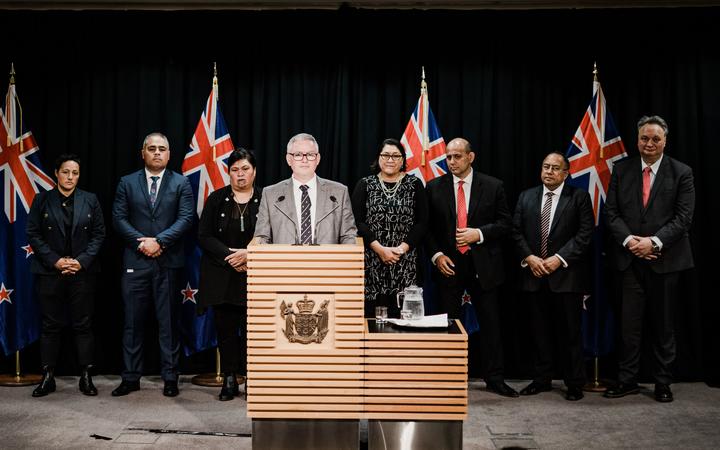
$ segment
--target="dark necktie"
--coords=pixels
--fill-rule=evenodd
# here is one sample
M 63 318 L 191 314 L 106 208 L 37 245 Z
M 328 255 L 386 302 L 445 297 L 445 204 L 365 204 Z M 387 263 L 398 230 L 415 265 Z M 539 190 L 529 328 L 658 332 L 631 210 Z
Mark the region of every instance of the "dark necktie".
M 467 210 L 463 185 L 465 181 L 462 180 L 458 181 L 457 200 L 457 228 L 467 228 Z M 465 254 L 470 248 L 467 244 L 463 246 L 459 246 L 458 249 L 461 254 Z
M 301 197 L 301 228 L 300 226 L 301 234 L 301 244 L 310 244 L 312 239 L 311 226 L 311 203 L 308 192 L 309 187 L 306 185 L 301 185 L 300 188 L 302 192 Z
M 552 207 L 552 201 L 553 193 L 551 192 L 546 193 L 546 198 L 541 214 L 541 247 L 540 251 L 542 259 L 547 257 L 547 243 L 550 225 L 550 219 Z
M 651 188 L 651 166 L 646 166 L 643 171 L 643 181 L 642 194 L 643 206 L 646 207 L 649 199 Z
M 150 198 L 151 206 L 155 207 L 154 206 L 157 196 L 157 181 L 158 181 L 160 177 L 158 176 L 152 176 L 150 177 L 152 181 L 150 188 Z

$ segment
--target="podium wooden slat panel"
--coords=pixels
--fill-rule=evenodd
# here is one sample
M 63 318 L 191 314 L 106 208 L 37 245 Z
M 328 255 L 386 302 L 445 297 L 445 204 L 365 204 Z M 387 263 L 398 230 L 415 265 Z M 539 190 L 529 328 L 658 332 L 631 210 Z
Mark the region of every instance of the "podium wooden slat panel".
M 360 245 L 303 246 L 281 245 L 250 245 L 248 254 L 248 416 L 254 418 L 359 418 L 363 415 L 364 377 L 363 339 L 364 335 L 364 248 Z M 282 331 L 286 325 L 280 314 L 279 304 L 281 300 L 298 301 L 293 299 L 306 295 L 317 302 L 332 297 L 328 310 L 329 332 L 321 344 L 313 343 L 307 344 L 289 343 Z M 264 344 L 271 333 L 274 337 L 272 346 Z

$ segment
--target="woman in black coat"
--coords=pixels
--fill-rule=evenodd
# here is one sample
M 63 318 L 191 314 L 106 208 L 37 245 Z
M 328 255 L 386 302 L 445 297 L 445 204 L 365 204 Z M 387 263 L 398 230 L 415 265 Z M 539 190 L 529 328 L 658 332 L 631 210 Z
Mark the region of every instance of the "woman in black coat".
M 224 382 L 219 397 L 223 401 L 233 399 L 239 392 L 236 373 L 246 373 L 247 350 L 246 346 L 247 328 L 247 246 L 253 237 L 262 189 L 255 188 L 256 160 L 252 151 L 240 148 L 231 153 L 227 161 L 230 178 L 230 185 L 209 194 L 200 220 L 198 236 L 199 244 L 203 251 L 200 266 L 199 305 L 203 307 L 213 306 Z
M 41 397 L 55 391 L 54 369 L 59 355 L 62 331 L 69 316 L 74 334 L 78 360 L 83 369 L 78 388 L 85 395 L 93 396 L 98 394 L 89 373 L 94 355 L 94 338 L 92 330 L 95 278 L 99 270 L 98 255 L 105 236 L 105 228 L 102 212 L 96 195 L 76 188 L 80 174 L 79 156 L 72 154 L 63 154 L 55 161 L 56 188 L 36 195 L 30 208 L 26 230 L 34 255 L 29 268 L 33 274 L 42 317 L 41 340 L 41 358 L 44 372 L 42 381 L 32 393 L 32 397 Z

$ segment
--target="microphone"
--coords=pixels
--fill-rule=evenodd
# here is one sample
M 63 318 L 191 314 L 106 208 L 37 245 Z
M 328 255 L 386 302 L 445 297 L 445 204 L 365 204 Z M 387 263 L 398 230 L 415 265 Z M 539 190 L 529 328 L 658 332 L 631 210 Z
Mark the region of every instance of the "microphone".
M 319 245 L 317 242 L 317 224 L 318 220 L 314 225 L 313 234 L 313 240 L 311 245 Z M 329 198 L 333 203 L 337 203 L 337 199 L 334 195 L 330 195 Z M 323 219 L 328 216 L 327 215 L 322 218 Z
M 337 200 L 335 196 L 332 195 L 329 197 L 331 201 L 335 203 Z
M 285 197 L 284 195 L 277 198 L 279 199 L 276 200 L 276 204 L 278 202 L 280 202 L 284 201 Z

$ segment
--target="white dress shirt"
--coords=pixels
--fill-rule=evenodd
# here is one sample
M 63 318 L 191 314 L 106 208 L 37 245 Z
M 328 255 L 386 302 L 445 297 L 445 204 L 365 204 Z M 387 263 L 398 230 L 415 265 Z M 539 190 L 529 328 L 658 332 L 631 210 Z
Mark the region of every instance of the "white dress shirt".
M 297 221 L 298 236 L 301 236 L 301 203 L 302 191 L 300 188 L 301 185 L 308 185 L 308 191 L 307 189 L 311 204 L 310 212 L 311 218 L 311 242 L 315 242 L 315 229 L 317 190 L 317 176 L 312 176 L 314 177 L 304 184 L 292 177 L 293 189 Z
M 156 192 L 158 194 L 160 190 L 160 186 L 164 175 L 165 169 L 164 169 L 158 174 L 154 175 L 147 170 L 147 168 L 145 168 L 145 172 L 147 185 L 147 189 L 148 195 L 150 195 L 152 182 L 151 176 L 155 176 L 159 177 L 157 181 Z

